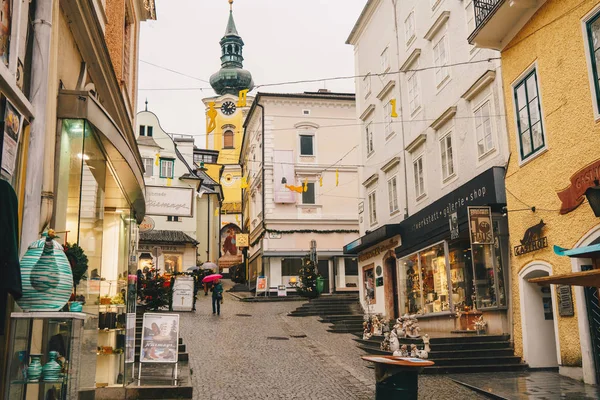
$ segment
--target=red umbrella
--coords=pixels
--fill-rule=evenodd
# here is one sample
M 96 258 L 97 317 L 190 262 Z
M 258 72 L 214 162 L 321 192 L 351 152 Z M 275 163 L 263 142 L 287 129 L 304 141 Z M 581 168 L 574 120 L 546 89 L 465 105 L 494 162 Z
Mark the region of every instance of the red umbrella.
M 210 275 L 205 276 L 202 281 L 204 283 L 212 282 L 221 279 L 223 276 L 220 274 L 212 274 Z

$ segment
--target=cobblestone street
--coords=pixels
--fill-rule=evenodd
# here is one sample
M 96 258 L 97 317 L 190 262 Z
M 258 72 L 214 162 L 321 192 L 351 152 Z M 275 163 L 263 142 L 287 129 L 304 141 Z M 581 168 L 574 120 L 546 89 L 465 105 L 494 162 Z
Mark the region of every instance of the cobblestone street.
M 288 317 L 287 313 L 300 306 L 303 302 L 245 303 L 226 293 L 220 316 L 212 316 L 210 297 L 199 294 L 196 313 L 181 313 L 181 333 L 190 355 L 190 365 L 193 369 L 194 399 L 341 399 L 374 399 L 374 374 L 360 358 L 361 352 L 356 346 L 350 334 L 334 334 L 326 332 L 327 325 L 319 322 L 317 317 Z M 444 377 L 436 376 L 425 376 L 420 379 L 420 399 L 478 399 L 482 397 Z

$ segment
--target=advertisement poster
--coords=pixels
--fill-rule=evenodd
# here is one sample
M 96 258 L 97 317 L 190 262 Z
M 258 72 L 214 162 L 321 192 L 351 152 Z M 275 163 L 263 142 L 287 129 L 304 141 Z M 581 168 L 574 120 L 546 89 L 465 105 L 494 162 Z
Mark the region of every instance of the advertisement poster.
M 451 236 L 451 240 L 454 240 L 459 238 L 459 229 L 458 216 L 458 212 L 454 212 L 449 215 L 449 225 Z
M 267 278 L 263 276 L 261 276 L 257 278 L 256 291 L 256 293 L 263 292 L 267 292 Z
M 193 217 L 194 188 L 172 187 L 146 186 L 146 215 L 165 216 Z
M 136 313 L 127 313 L 126 326 L 125 351 L 125 363 L 134 363 L 135 359 L 135 339 L 136 317 Z
M 141 344 L 140 362 L 147 363 L 176 363 L 178 359 L 179 314 L 166 314 L 144 313 Z
M 229 223 L 222 228 L 220 232 L 221 256 L 218 260 L 218 264 L 219 268 L 229 268 L 243 262 L 242 250 L 238 249 L 236 237 L 241 233 L 241 229 L 236 225 L 232 223 Z
M 492 227 L 491 212 L 491 207 L 468 207 L 468 215 L 471 244 L 494 244 Z
M 1 168 L 11 177 L 13 176 L 17 160 L 18 152 L 18 146 L 21 127 L 21 117 L 10 103 L 6 100 L 6 105 L 4 119 L 4 129 Z
M 13 3 L 9 0 L 0 0 L 0 57 L 5 65 L 8 66 L 9 60 L 9 52 L 11 24 L 12 13 L 11 12 L 11 4 Z
M 172 309 L 175 311 L 192 311 L 193 306 L 194 292 L 194 279 L 189 276 L 177 276 L 174 283 L 173 287 L 172 304 Z

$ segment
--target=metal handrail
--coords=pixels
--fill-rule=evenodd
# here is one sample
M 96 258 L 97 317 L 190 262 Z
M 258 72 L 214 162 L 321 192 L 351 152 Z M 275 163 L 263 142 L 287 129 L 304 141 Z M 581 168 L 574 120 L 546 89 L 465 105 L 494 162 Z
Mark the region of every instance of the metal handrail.
M 473 0 L 475 19 L 476 29 L 485 22 L 488 16 L 494 12 L 505 0 Z

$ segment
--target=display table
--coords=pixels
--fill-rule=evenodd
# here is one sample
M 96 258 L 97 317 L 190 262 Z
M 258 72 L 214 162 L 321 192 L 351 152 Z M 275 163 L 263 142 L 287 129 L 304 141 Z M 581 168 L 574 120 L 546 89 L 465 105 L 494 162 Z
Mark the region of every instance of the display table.
M 435 364 L 431 361 L 415 358 L 388 356 L 361 356 L 363 360 L 375 363 L 376 391 L 376 400 L 398 399 L 409 400 L 418 400 L 418 376 L 424 367 L 431 366 Z

